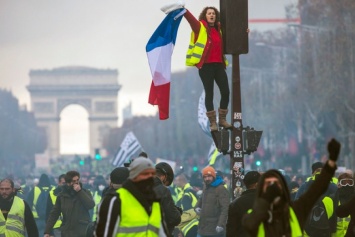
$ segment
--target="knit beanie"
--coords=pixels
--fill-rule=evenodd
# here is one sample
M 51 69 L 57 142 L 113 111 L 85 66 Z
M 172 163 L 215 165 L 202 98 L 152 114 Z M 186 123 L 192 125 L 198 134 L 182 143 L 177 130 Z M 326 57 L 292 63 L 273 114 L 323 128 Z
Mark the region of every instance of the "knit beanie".
M 202 174 L 203 176 L 207 175 L 211 175 L 212 176 L 215 178 L 216 178 L 216 172 L 214 168 L 210 166 L 205 167 L 202 171 Z
M 129 171 L 127 167 L 117 167 L 111 172 L 110 177 L 111 183 L 116 184 L 121 184 L 128 179 L 129 175 Z
M 129 167 L 129 179 L 133 179 L 139 175 L 142 171 L 149 169 L 155 169 L 155 167 L 153 163 L 150 159 L 142 157 L 139 157 L 133 160 Z

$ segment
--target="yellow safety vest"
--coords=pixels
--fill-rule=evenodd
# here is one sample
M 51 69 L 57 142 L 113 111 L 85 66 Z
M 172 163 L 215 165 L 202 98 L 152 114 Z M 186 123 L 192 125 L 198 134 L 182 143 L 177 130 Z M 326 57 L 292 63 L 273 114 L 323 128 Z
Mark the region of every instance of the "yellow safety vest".
M 139 202 L 126 188 L 121 188 L 117 190 L 121 200 L 121 212 L 120 223 L 119 221 L 116 237 L 141 237 L 158 237 L 162 219 L 161 214 L 161 210 L 159 202 L 153 202 L 151 215 L 149 216 L 145 209 Z
M 174 185 L 172 183 L 172 193 L 171 195 L 174 202 L 175 203 L 177 202 L 179 194 L 181 191 L 181 189 L 180 189 Z
M 39 196 L 41 192 L 40 188 L 36 186 L 34 188 L 34 196 L 32 208 L 32 211 L 34 218 L 39 218 L 37 211 L 35 207 Z
M 185 192 L 188 188 L 191 188 L 191 185 L 188 183 L 187 183 L 182 190 L 178 195 L 177 202 L 178 202 L 182 199 L 184 195 L 189 196 L 191 197 L 192 201 L 191 206 L 194 207 L 195 207 L 195 204 L 196 206 L 198 200 L 197 199 L 194 194 L 189 191 Z M 184 206 L 180 205 L 181 208 L 184 208 L 182 207 Z
M 349 224 L 351 218 L 349 214 L 349 216 L 345 218 L 337 218 L 337 225 L 336 232 L 331 234 L 331 237 L 344 237 L 347 231 Z
M 305 182 L 307 182 L 311 180 L 315 180 L 315 175 L 320 174 L 320 172 L 318 172 L 313 175 L 307 178 Z M 338 183 L 338 178 L 334 177 L 333 176 L 330 182 L 336 184 Z
M 24 221 L 25 206 L 24 201 L 20 198 L 15 196 L 13 202 L 13 203 L 9 212 L 6 221 L 4 216 L 1 211 L 0 214 L 0 236 L 3 237 L 24 237 L 25 235 L 25 219 Z
M 186 62 L 185 62 L 187 66 L 194 66 L 198 64 L 201 60 L 207 41 L 208 37 L 207 30 L 203 23 L 201 21 L 200 23 L 200 29 L 196 42 L 195 41 L 195 34 L 193 31 L 191 32 L 190 41 L 186 56 Z M 224 56 L 223 57 L 226 67 L 228 64 L 228 62 Z M 222 35 L 222 33 L 220 30 L 220 34 Z
M 322 199 L 322 201 L 325 207 L 327 214 L 328 219 L 330 219 L 334 212 L 333 201 L 330 197 L 326 196 Z
M 338 217 L 337 220 L 337 225 L 336 232 L 331 235 L 333 237 L 341 237 L 345 236 L 346 233 L 348 228 L 351 217 L 350 214 L 348 217 L 342 218 Z M 340 200 L 338 205 L 341 205 Z
M 198 226 L 199 222 L 200 221 L 196 218 L 192 220 L 188 223 L 188 224 L 184 226 L 181 230 L 184 236 L 186 236 L 188 232 L 192 227 L 197 226 Z
M 95 208 L 94 206 L 93 212 L 92 221 L 96 221 L 97 215 L 97 206 L 98 206 L 100 202 L 102 197 L 101 196 L 98 192 L 99 191 L 95 191 L 94 196 L 93 194 L 93 199 L 95 203 Z
M 294 212 L 292 208 L 290 206 L 289 210 L 290 214 L 290 218 L 291 236 L 294 237 L 301 237 L 303 236 L 302 231 L 299 224 L 297 217 Z M 264 237 L 265 235 L 265 230 L 264 225 L 265 224 L 261 223 L 258 228 L 258 237 Z M 248 213 L 249 213 L 253 210 L 249 210 Z
M 34 189 L 34 196 L 32 208 L 32 211 L 34 218 L 39 218 L 36 208 L 37 201 L 41 193 L 41 189 L 39 187 L 35 186 Z M 51 187 L 42 187 L 42 189 L 47 190 L 47 189 L 51 190 L 53 188 Z
M 49 194 L 53 205 L 54 206 L 56 202 L 57 198 L 57 197 L 54 193 L 54 189 L 52 189 Z M 55 229 L 60 227 L 62 223 L 62 219 L 63 219 L 62 213 L 61 213 L 57 221 L 53 227 Z

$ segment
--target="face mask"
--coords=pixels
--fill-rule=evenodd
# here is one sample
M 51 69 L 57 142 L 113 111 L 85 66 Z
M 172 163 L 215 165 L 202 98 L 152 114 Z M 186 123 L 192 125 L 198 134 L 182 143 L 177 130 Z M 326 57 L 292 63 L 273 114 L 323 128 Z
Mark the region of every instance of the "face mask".
M 98 188 L 99 191 L 103 191 L 105 187 L 104 185 L 99 185 Z
M 139 190 L 143 193 L 149 193 L 153 192 L 154 181 L 153 177 L 151 177 L 149 178 L 135 183 Z
M 352 194 L 353 192 L 354 194 L 354 188 L 350 186 L 345 186 L 338 189 L 338 191 L 340 196 L 347 196 Z

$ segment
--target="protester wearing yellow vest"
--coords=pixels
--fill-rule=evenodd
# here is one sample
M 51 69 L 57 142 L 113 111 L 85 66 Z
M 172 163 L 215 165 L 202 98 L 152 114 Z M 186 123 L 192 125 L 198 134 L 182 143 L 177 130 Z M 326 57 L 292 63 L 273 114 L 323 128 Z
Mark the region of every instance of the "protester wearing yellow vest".
M 47 174 L 41 174 L 40 178 L 39 179 L 38 185 L 36 186 L 31 190 L 26 198 L 27 203 L 32 207 L 33 216 L 34 216 L 37 226 L 39 233 L 43 233 L 44 232 L 45 224 L 45 217 L 41 216 L 39 216 L 38 211 L 39 210 L 36 210 L 37 201 L 42 191 L 42 190 L 49 191 L 52 187 L 50 181 L 50 180 Z M 44 208 L 42 213 L 46 213 L 45 212 Z
M 97 208 L 98 206 L 101 201 L 103 194 L 103 192 L 106 186 L 106 182 L 105 178 L 101 175 L 97 175 L 99 176 L 96 176 L 93 184 L 94 186 L 93 194 L 93 198 L 95 203 L 95 207 L 93 209 L 92 217 L 92 221 L 96 221 L 97 215 Z
M 295 200 L 305 193 L 305 192 L 311 185 L 314 181 L 317 176 L 319 175 L 324 164 L 321 162 L 316 162 L 312 164 L 312 176 L 308 177 L 304 183 L 300 186 L 295 196 Z M 333 184 L 334 177 L 332 177 L 332 178 L 326 192 L 327 195 L 333 195 L 336 193 L 337 189 L 337 186 L 334 182 Z
M 277 170 L 269 170 L 260 177 L 257 188 L 256 198 L 251 212 L 245 215 L 242 221 L 245 228 L 252 237 L 257 236 L 287 236 L 298 237 L 302 236 L 305 224 L 309 213 L 316 202 L 326 190 L 329 183 L 337 168 L 336 163 L 339 155 L 341 144 L 333 138 L 328 144 L 329 159 L 324 166 L 319 176 L 310 187 L 298 200 L 291 202 L 289 193 L 286 181 L 282 174 Z
M 129 166 L 130 173 L 128 179 L 118 191 L 116 196 L 105 196 L 99 207 L 97 222 L 97 226 L 95 232 L 95 236 L 105 237 L 106 236 L 130 236 L 134 237 L 157 236 L 169 236 L 164 222 L 159 199 L 154 191 L 154 177 L 156 173 L 154 164 L 149 158 L 138 157 Z
M 180 174 L 176 176 L 174 182 L 176 186 L 180 189 L 177 200 L 176 205 L 181 208 L 182 208 L 183 211 L 186 211 L 190 209 L 195 207 L 197 200 L 196 194 L 195 192 L 188 181 L 186 176 L 184 173 L 180 173 Z
M 181 222 L 177 228 L 185 236 L 197 236 L 198 221 L 198 217 L 194 209 L 194 208 L 197 203 L 197 193 L 188 181 L 186 175 L 183 173 L 181 173 L 176 176 L 174 181 L 176 185 L 180 190 L 177 199 L 176 205 L 182 209 L 183 211 L 181 218 Z M 202 185 L 202 177 L 200 180 Z M 197 180 L 192 180 L 195 181 Z
M 174 236 L 181 236 L 182 233 L 183 237 L 195 237 L 197 236 L 197 232 L 199 221 L 198 216 L 194 209 L 189 209 L 191 210 L 185 211 L 183 212 L 181 218 L 181 222 L 174 231 Z
M 51 190 L 49 194 L 49 200 L 47 201 L 46 216 L 46 220 L 47 220 L 52 209 L 55 204 L 57 197 L 62 190 L 63 190 L 63 185 L 65 185 L 65 174 L 61 174 L 58 178 L 58 180 L 57 184 L 58 184 L 57 188 Z M 62 223 L 63 216 L 61 214 L 60 216 L 55 224 L 53 228 L 53 233 L 54 237 L 61 237 L 61 234 L 60 227 Z
M 0 217 L 0 236 L 7 237 L 24 237 L 27 230 L 27 237 L 38 237 L 38 231 L 31 209 L 27 203 L 19 197 L 15 196 L 15 192 L 14 183 L 11 179 L 5 179 L 0 181 L 0 210 L 1 208 Z
M 221 98 L 218 111 L 219 113 L 219 125 L 230 130 L 233 126 L 226 121 L 226 116 L 228 112 L 229 96 L 230 93 L 227 74 L 225 69 L 228 63 L 223 53 L 223 42 L 220 24 L 220 12 L 214 7 L 205 7 L 201 13 L 198 20 L 187 10 L 184 16 L 191 26 L 192 30 L 190 42 L 186 57 L 186 66 L 195 66 L 198 68 L 200 77 L 205 91 L 205 104 L 207 112 L 206 114 L 209 119 L 211 131 L 217 131 L 216 114 L 213 103 L 214 87 L 214 83 L 215 81 L 221 93 Z
M 350 215 L 354 213 L 353 208 L 354 203 L 350 200 L 355 197 L 354 182 L 352 172 L 346 173 L 346 172 L 339 175 L 338 178 L 339 182 L 338 183 L 338 188 L 337 195 L 339 199 L 338 206 L 339 206 L 336 211 L 337 217 L 338 215 L 336 233 L 332 235 L 332 237 L 355 236 L 355 233 L 351 231 L 354 225 L 352 221 L 350 226 L 350 221 L 353 217 Z M 349 209 L 349 205 L 351 206 Z

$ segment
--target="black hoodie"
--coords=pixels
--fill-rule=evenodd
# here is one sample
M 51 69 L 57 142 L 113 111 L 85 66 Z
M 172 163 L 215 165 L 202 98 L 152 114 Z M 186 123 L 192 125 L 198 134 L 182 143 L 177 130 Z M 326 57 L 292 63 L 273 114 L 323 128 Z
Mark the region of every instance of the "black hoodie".
M 298 220 L 301 230 L 303 231 L 306 220 L 312 208 L 318 199 L 327 189 L 329 183 L 337 167 L 330 167 L 327 162 L 324 166 L 319 177 L 310 187 L 298 200 L 291 202 L 290 196 L 286 182 L 282 174 L 276 170 L 270 170 L 264 173 L 260 178 L 257 189 L 256 199 L 251 213 L 247 214 L 243 219 L 243 225 L 250 234 L 250 236 L 257 236 L 258 232 L 258 228 L 262 222 L 264 223 L 265 233 L 265 237 L 274 237 L 283 236 L 290 237 L 291 233 L 289 207 L 292 207 Z M 279 181 L 282 187 L 282 193 L 280 202 L 272 208 L 268 201 L 262 198 L 264 182 L 267 177 L 276 177 Z M 272 212 L 272 216 L 271 223 L 269 223 L 270 217 L 269 212 Z

